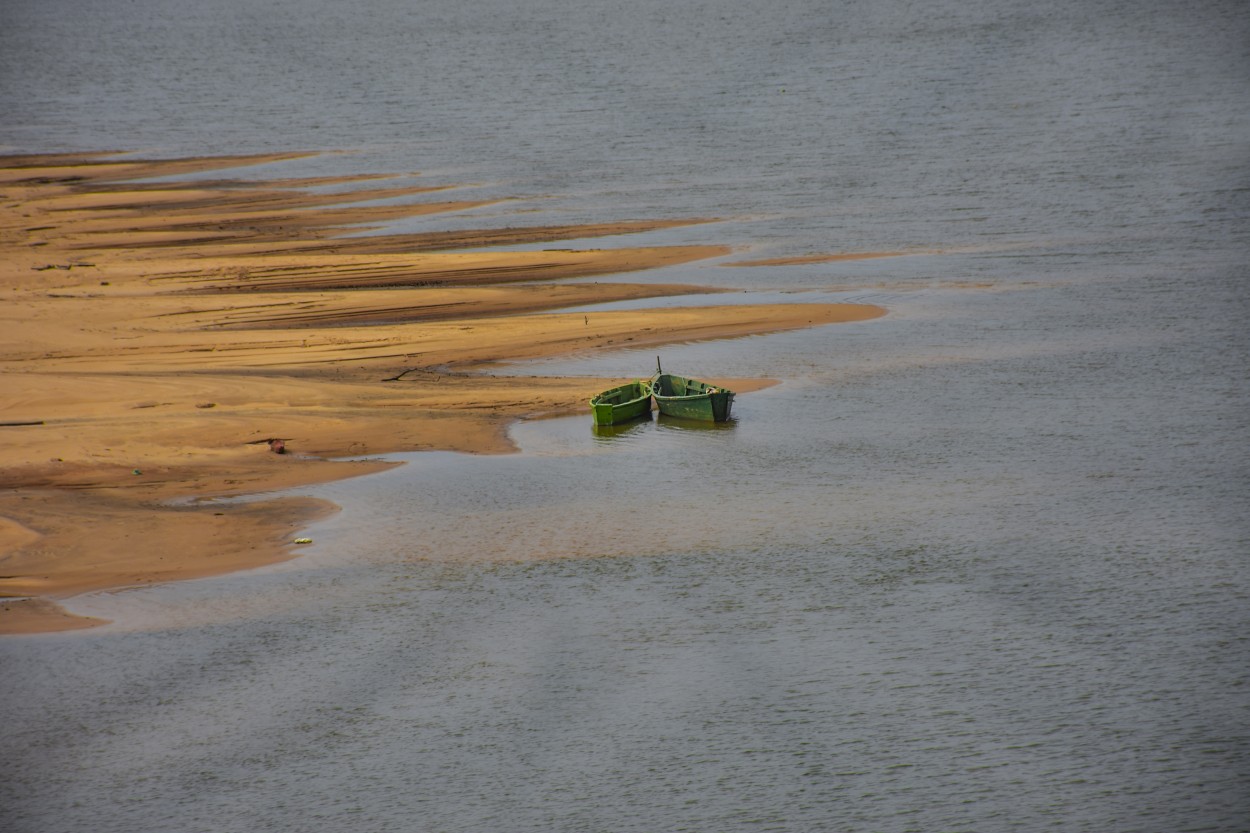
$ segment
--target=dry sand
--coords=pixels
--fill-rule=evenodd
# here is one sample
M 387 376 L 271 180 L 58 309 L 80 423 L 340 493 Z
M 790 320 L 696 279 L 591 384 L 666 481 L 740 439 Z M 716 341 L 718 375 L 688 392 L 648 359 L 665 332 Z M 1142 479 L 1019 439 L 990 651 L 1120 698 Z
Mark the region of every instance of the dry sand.
M 375 472 L 386 462 L 333 460 L 425 448 L 496 454 L 510 450 L 505 427 L 515 419 L 578 412 L 591 394 L 621 379 L 494 377 L 484 370 L 495 362 L 751 334 L 877 317 L 884 310 L 864 305 L 718 306 L 572 314 L 558 310 L 590 303 L 710 291 L 685 286 L 630 284 L 615 275 L 728 254 L 722 246 L 621 247 L 574 250 L 545 248 L 555 241 L 630 234 L 708 219 L 476 230 L 345 238 L 346 226 L 470 208 L 480 201 L 421 201 L 441 188 L 360 186 L 368 177 L 255 181 L 170 178 L 292 158 L 298 155 L 162 160 L 101 154 L 0 157 L 0 598 L 0 633 L 24 633 L 93 626 L 100 621 L 70 616 L 54 602 L 76 594 L 223 573 L 294 557 L 293 533 L 334 506 L 310 499 L 284 497 L 237 504 L 204 500 L 216 496 L 262 493 Z M 769 384 L 766 380 L 714 380 L 745 392 Z M 559 279 L 614 275 L 614 282 L 562 284 Z M 381 197 L 413 199 L 406 205 L 357 205 Z M 533 244 L 532 251 L 464 251 Z

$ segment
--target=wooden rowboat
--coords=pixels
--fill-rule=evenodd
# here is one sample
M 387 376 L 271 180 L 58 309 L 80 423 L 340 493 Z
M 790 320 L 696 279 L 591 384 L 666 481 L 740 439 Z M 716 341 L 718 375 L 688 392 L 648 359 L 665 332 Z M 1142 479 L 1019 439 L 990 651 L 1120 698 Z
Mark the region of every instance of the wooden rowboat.
M 602 392 L 590 399 L 594 425 L 611 425 L 639 418 L 651 413 L 651 388 L 648 382 L 637 380 Z
M 649 383 L 658 409 L 663 415 L 695 420 L 722 422 L 728 419 L 735 394 L 731 391 L 697 380 L 662 372 L 657 357 L 657 371 Z

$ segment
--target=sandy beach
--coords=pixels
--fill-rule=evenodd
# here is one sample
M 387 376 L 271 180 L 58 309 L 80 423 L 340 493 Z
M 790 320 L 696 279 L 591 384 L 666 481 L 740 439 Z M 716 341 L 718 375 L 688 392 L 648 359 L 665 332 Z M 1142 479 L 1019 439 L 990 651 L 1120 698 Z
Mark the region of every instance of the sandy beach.
M 594 392 L 622 380 L 493 376 L 491 363 L 754 334 L 877 317 L 885 310 L 864 304 L 715 306 L 574 314 L 559 311 L 586 304 L 713 291 L 689 286 L 628 283 L 628 273 L 726 255 L 730 246 L 629 246 L 625 235 L 715 218 L 456 231 L 454 213 L 481 203 L 448 199 L 445 188 L 367 183 L 382 176 L 256 181 L 202 178 L 203 173 L 295 158 L 300 154 L 161 160 L 102 154 L 0 158 L 0 375 L 0 598 L 0 634 L 92 627 L 100 622 L 67 614 L 56 602 L 77 594 L 223 573 L 294 557 L 296 530 L 335 507 L 310 499 L 284 497 L 234 504 L 206 498 L 268 492 L 367 474 L 391 464 L 380 460 L 340 460 L 423 448 L 499 454 L 511 450 L 505 428 L 516 419 L 576 413 Z M 428 234 L 345 237 L 348 228 L 423 214 L 447 214 L 448 230 Z M 602 249 L 552 249 L 561 240 L 608 237 Z M 718 379 L 744 394 L 771 383 L 760 379 Z M 403 205 L 359 205 L 382 199 L 412 198 Z M 599 277 L 604 281 L 561 285 L 560 279 Z

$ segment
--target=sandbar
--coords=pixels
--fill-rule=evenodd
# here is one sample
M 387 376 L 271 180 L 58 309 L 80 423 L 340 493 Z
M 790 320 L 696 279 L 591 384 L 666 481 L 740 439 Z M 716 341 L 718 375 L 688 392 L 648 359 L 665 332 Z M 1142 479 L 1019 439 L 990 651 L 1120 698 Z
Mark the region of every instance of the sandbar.
M 71 615 L 56 603 L 74 595 L 233 572 L 297 556 L 297 530 L 336 507 L 310 498 L 264 494 L 365 474 L 393 465 L 378 455 L 424 449 L 488 453 L 511 452 L 507 426 L 518 419 L 577 413 L 593 393 L 622 380 L 492 375 L 492 364 L 740 336 L 874 318 L 885 310 L 858 304 L 719 305 L 570 313 L 572 307 L 717 291 L 692 286 L 627 282 L 630 273 L 725 256 L 729 245 L 629 246 L 628 234 L 714 221 L 714 217 L 488 229 L 457 228 L 456 217 L 482 201 L 448 199 L 449 186 L 386 185 L 386 175 L 258 180 L 202 177 L 207 172 L 299 159 L 296 153 L 164 160 L 101 152 L 0 157 L 0 598 L 0 635 L 92 627 L 101 621 Z M 345 236 L 346 230 L 418 215 L 445 217 L 447 228 L 424 234 Z M 603 248 L 557 248 L 551 243 L 609 237 Z M 718 379 L 744 393 L 770 384 L 761 379 Z M 380 206 L 367 204 L 383 198 L 412 201 Z

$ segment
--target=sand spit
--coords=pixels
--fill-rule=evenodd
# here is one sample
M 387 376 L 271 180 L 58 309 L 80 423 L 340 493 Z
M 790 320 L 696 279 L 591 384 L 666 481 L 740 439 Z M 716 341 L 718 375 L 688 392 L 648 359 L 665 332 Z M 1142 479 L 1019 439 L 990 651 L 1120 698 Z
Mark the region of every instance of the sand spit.
M 893 251 L 891 252 L 862 252 L 828 253 L 728 262 L 721 265 L 737 267 L 780 266 L 815 264 L 897 257 L 927 253 L 908 251 Z

